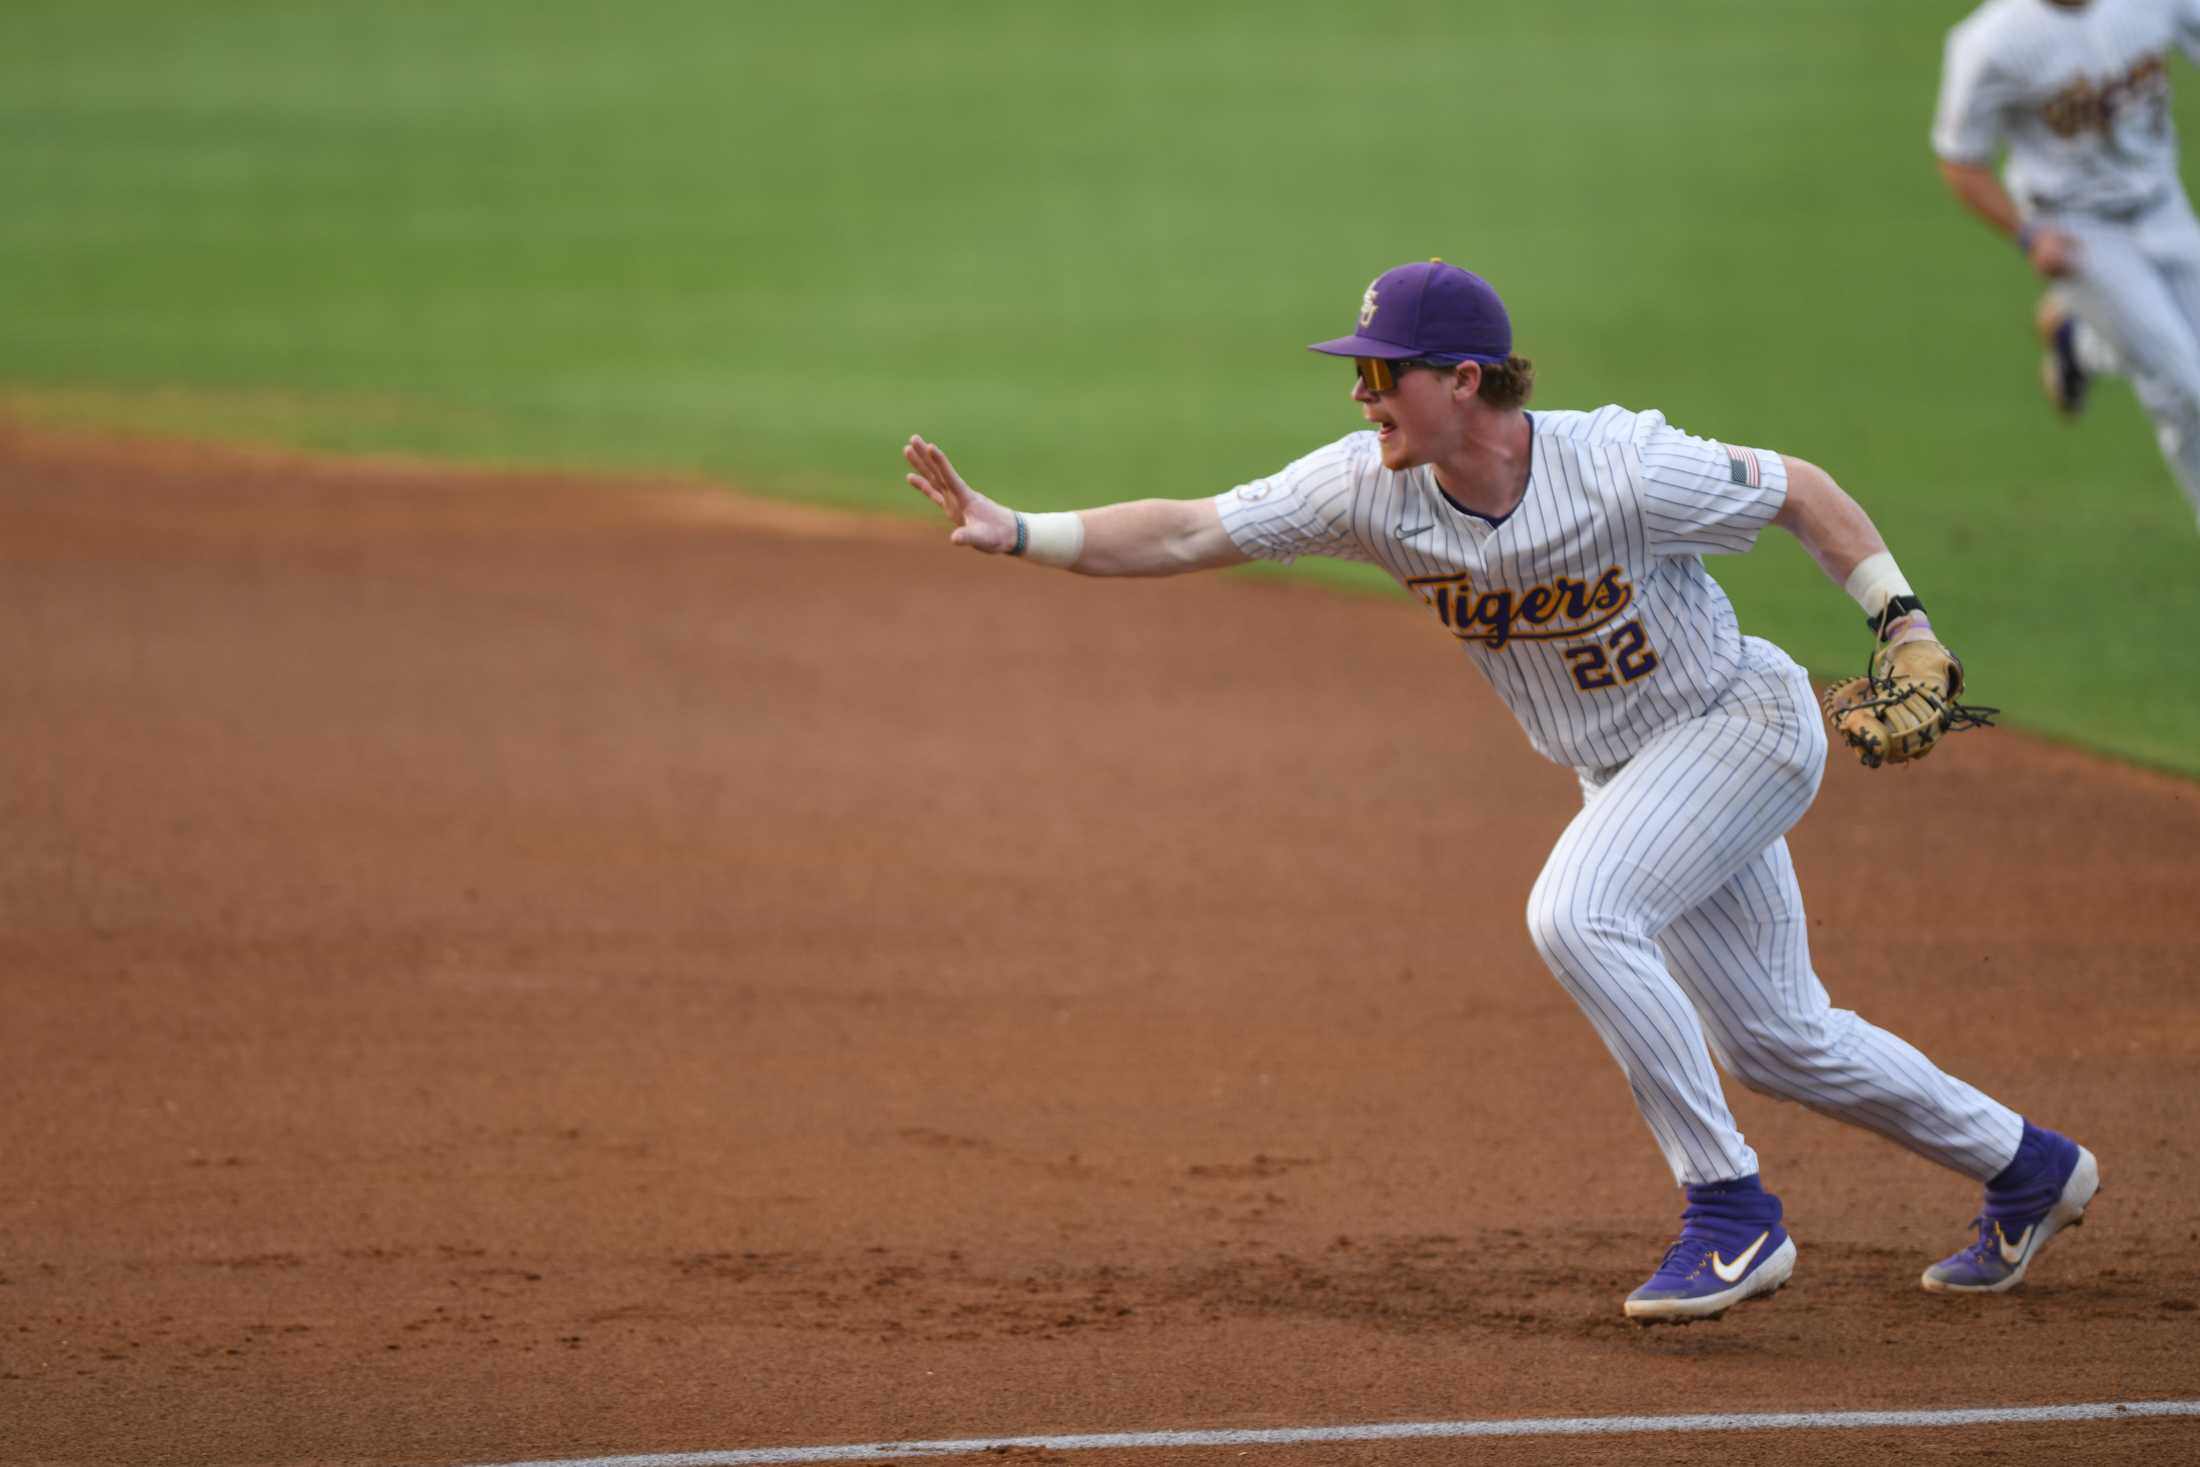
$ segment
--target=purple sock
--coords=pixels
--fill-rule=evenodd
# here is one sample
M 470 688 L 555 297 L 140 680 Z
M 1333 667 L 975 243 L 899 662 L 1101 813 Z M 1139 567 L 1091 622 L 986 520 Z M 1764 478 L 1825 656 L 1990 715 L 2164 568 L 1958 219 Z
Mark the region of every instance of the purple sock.
M 1777 1197 L 1764 1189 L 1757 1173 L 1743 1177 L 1714 1183 L 1690 1185 L 1685 1189 L 1689 1204 L 1683 1217 L 1701 1215 L 1743 1222 L 1777 1222 L 1783 1213 Z
M 2017 1152 L 2011 1163 L 1987 1183 L 1985 1212 L 1988 1217 L 2019 1219 L 2043 1213 L 2055 1203 L 2069 1169 L 2059 1165 L 2066 1153 L 2075 1153 L 2075 1146 L 2065 1139 L 2026 1120 Z

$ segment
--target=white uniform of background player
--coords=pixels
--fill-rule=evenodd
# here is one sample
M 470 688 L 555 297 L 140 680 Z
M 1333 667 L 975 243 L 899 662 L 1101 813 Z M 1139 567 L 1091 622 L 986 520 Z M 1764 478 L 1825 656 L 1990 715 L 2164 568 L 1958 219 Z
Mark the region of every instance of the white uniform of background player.
M 1534 883 L 1527 916 L 1538 950 L 1606 1042 L 1688 1202 L 1680 1240 L 1625 1309 L 1646 1323 L 1707 1317 L 1785 1283 L 1797 1252 L 1724 1098 L 1713 1056 L 1744 1083 L 1882 1134 L 1987 1186 L 2001 1264 L 1975 1246 L 1927 1271 L 1928 1288 L 2001 1289 L 2019 1281 L 2038 1245 L 2081 1212 L 2094 1187 L 2091 1155 L 1939 1069 L 1908 1043 L 1831 1004 L 1810 963 L 1804 907 L 1783 835 L 1813 801 L 1824 768 L 1827 736 L 1807 675 L 1774 644 L 1746 635 L 1701 556 L 1746 551 L 1769 523 L 1789 529 L 1892 639 L 1930 641 L 1927 621 L 1866 514 L 1820 470 L 1800 460 L 1685 435 L 1653 411 L 1531 412 L 1522 407 L 1533 367 L 1511 354 L 1511 324 L 1494 290 L 1471 273 L 1433 261 L 1389 270 L 1365 294 L 1358 333 L 1314 349 L 1361 358 L 1354 398 L 1373 425 L 1213 499 L 1133 501 L 1070 514 L 1023 516 L 974 492 L 933 444 L 909 441 L 910 480 L 956 521 L 955 543 L 1101 575 L 1151 575 L 1312 554 L 1376 563 L 1399 580 L 1492 684 L 1540 752 L 1577 772 L 1585 800 Z
M 2082 326 L 2062 339 L 2066 410 L 2075 412 L 2083 385 L 2072 369 L 2126 372 L 2155 426 L 2163 456 L 2196 512 L 2200 514 L 2200 231 L 2180 180 L 2165 58 L 2173 48 L 2200 59 L 2200 0 L 1989 0 L 1949 33 L 1931 142 L 1951 188 L 1990 223 L 2013 234 L 2041 274 L 2057 282 L 2041 318 L 2050 341 L 2065 306 Z M 2006 163 L 1999 183 L 1988 169 L 2006 151 Z

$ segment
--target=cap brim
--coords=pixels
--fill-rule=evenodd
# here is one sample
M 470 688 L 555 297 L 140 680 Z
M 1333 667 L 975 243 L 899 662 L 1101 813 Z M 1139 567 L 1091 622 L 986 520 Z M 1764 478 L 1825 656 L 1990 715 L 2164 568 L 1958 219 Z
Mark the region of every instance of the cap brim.
M 1355 335 L 1314 344 L 1307 349 L 1314 352 L 1347 357 L 1362 357 L 1389 360 L 1408 360 L 1422 354 L 1414 348 L 1378 339 Z
M 1473 361 L 1486 366 L 1501 366 L 1510 358 L 1483 353 L 1466 353 L 1413 348 L 1365 337 L 1353 336 L 1311 345 L 1309 351 L 1340 356 L 1372 358 L 1392 361 L 1431 358 L 1441 361 Z

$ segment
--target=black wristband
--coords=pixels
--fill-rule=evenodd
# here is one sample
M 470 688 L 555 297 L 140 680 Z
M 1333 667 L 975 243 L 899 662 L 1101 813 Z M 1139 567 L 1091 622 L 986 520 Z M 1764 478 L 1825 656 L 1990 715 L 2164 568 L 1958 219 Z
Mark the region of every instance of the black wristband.
M 1921 613 L 1925 610 L 1920 599 L 1914 595 L 1891 595 L 1878 617 L 1867 617 L 1866 626 L 1883 639 L 1887 627 L 1900 618 L 1912 613 Z
M 1015 543 L 1009 552 L 1011 556 L 1020 557 L 1025 554 L 1028 541 L 1028 531 L 1026 519 L 1020 512 L 1013 512 L 1015 528 Z

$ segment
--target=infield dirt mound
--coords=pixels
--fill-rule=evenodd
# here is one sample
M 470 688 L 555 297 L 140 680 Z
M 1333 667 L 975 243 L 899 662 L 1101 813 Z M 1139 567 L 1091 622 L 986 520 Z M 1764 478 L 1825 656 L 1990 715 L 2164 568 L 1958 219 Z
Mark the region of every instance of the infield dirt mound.
M 1623 1412 L 2017 1404 L 2200 1394 L 2200 1005 L 2200 789 L 2003 731 L 1958 739 L 1920 770 L 1867 774 L 1840 760 L 1795 837 L 1819 968 L 1840 1001 L 2099 1152 L 2107 1187 L 2088 1226 L 2050 1251 L 2021 1295 L 1928 1297 L 1916 1273 L 1961 1240 L 1973 1189 L 1877 1140 L 1735 1089 L 1802 1249 L 1794 1287 L 1711 1327 L 1639 1333 L 1617 1311 L 1675 1226 L 1677 1200 L 1612 1064 L 1534 956 L 1520 917 L 1530 880 L 1577 798 L 1410 603 L 1241 577 L 1105 585 L 952 552 L 938 532 L 751 505 L 701 487 L 473 474 L 12 431 L 0 435 L 0 747 L 6 748 L 0 1142 L 0 1457 L 16 1462 L 443 1463 L 911 1438 Z M 2006 1455 L 2167 1459 L 2200 1446 L 2189 1422 L 1998 1434 Z M 1814 1462 L 1969 1455 L 1977 1436 L 1872 1433 L 1756 1447 Z M 1693 1460 L 1678 1440 L 1478 1447 L 1504 1462 Z M 1293 1447 L 1289 1462 L 1434 1462 L 1444 1447 Z

